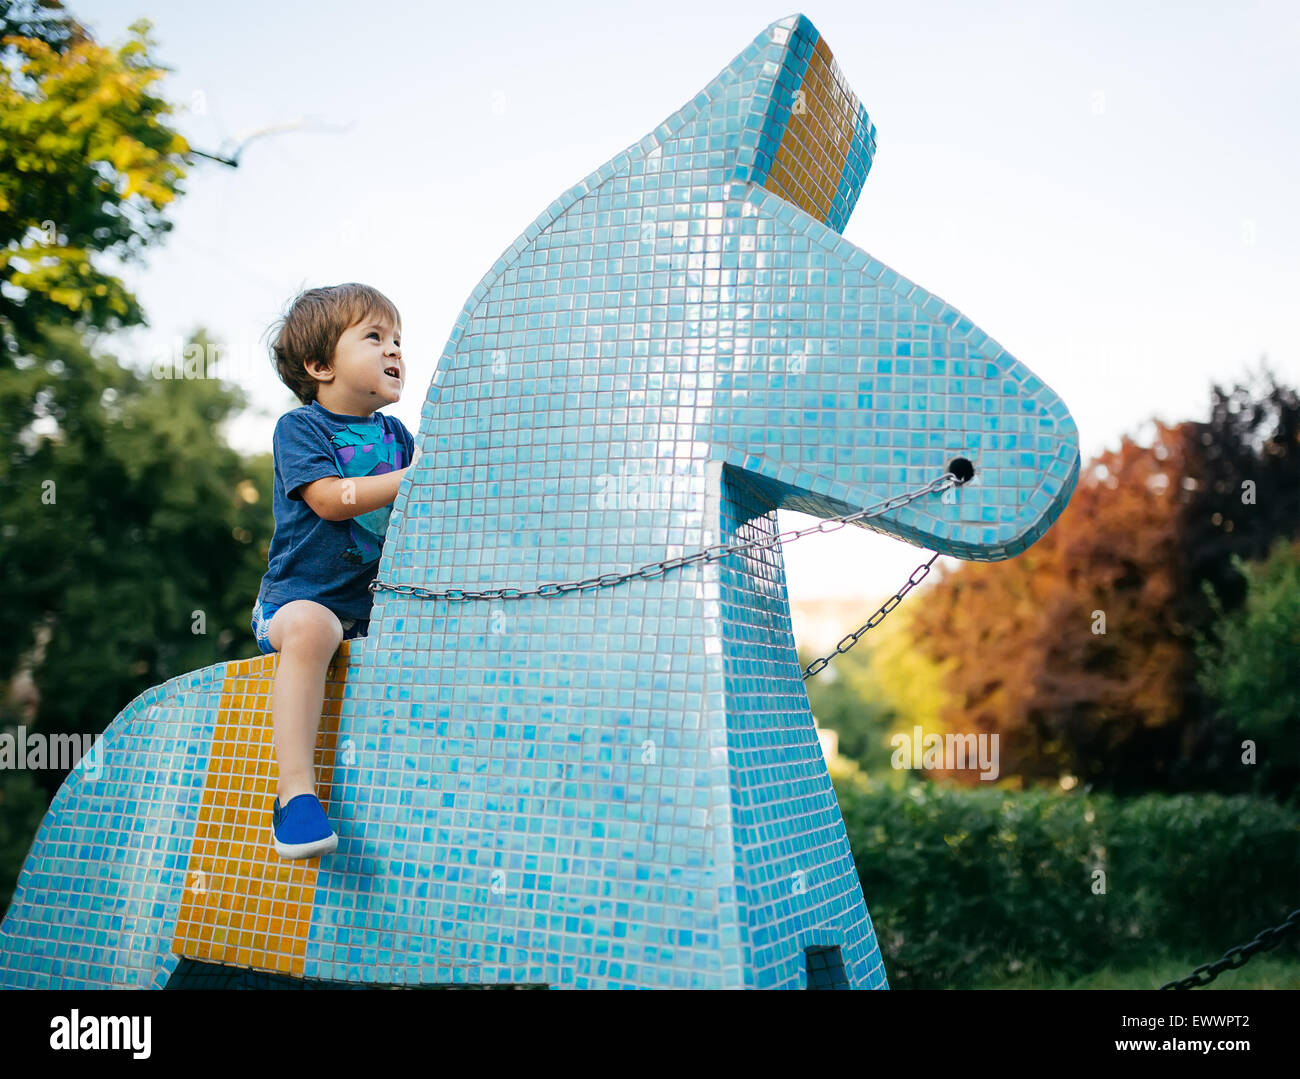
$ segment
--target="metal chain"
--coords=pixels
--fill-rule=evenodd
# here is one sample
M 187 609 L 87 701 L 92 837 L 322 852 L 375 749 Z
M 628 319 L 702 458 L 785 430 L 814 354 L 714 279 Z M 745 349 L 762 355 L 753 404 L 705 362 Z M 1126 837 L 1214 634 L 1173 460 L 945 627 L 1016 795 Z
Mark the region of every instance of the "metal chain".
M 904 596 L 927 576 L 932 565 L 939 556 L 937 551 L 929 560 L 916 568 L 908 578 L 904 586 L 881 606 L 862 627 L 842 638 L 834 651 L 813 661 L 803 672 L 802 679 L 806 680 L 823 670 L 836 655 L 843 654 L 853 647 L 866 632 L 880 623 L 902 600 Z
M 1254 954 L 1270 950 L 1278 945 L 1287 933 L 1300 927 L 1300 908 L 1292 911 L 1284 922 L 1277 926 L 1263 930 L 1248 944 L 1232 948 L 1218 961 L 1198 967 L 1188 976 L 1161 986 L 1161 989 L 1186 989 L 1199 987 L 1209 984 L 1224 970 L 1241 968 Z
M 571 591 L 612 586 L 636 578 L 652 579 L 669 570 L 702 561 L 711 562 L 745 550 L 772 546 L 816 532 L 829 533 L 851 522 L 880 514 L 934 492 L 963 484 L 953 473 L 945 473 L 915 491 L 892 497 L 865 509 L 845 516 L 827 519 L 802 530 L 793 530 L 770 537 L 728 545 L 716 544 L 689 555 L 664 560 L 622 573 L 608 573 L 578 581 L 560 583 L 550 582 L 525 590 L 510 587 L 479 590 L 454 588 L 437 591 L 416 586 L 395 584 L 376 578 L 368 587 L 372 594 L 382 590 L 423 598 L 456 600 L 513 599 L 534 596 L 550 597 Z

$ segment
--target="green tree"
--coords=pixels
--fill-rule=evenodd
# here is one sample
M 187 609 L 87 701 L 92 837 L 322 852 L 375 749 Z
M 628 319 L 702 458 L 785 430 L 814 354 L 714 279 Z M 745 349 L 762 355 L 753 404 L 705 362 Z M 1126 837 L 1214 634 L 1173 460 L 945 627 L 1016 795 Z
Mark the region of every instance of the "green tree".
M 246 459 L 226 445 L 223 424 L 247 404 L 241 390 L 212 378 L 156 378 L 140 364 L 121 364 L 103 346 L 112 330 L 145 322 L 138 302 L 105 266 L 109 258 L 135 262 L 171 228 L 163 213 L 179 193 L 187 145 L 164 121 L 172 108 L 149 90 L 164 70 L 150 59 L 147 21 L 132 25 L 132 40 L 116 51 L 101 46 L 56 2 L 0 3 L 0 507 L 0 561 L 6 573 L 0 595 L 0 683 L 25 687 L 0 699 L 0 726 L 23 724 L 49 734 L 100 732 L 138 693 L 173 676 L 225 659 L 254 654 L 247 618 L 265 565 L 272 524 L 269 508 L 272 471 L 269 453 Z M 1 772 L 0 780 L 0 903 L 6 903 L 44 808 L 64 777 L 55 771 Z M 211 342 L 202 330 L 190 342 L 206 353 Z
M 213 379 L 154 380 L 90 350 L 72 327 L 57 327 L 0 375 L 0 502 L 5 508 L 0 533 L 0 561 L 5 567 L 5 588 L 0 591 L 0 683 L 20 673 L 34 686 L 34 704 L 0 704 L 0 726 L 22 724 L 46 734 L 102 732 L 118 711 L 151 685 L 220 660 L 254 654 L 247 618 L 265 566 L 272 525 L 269 509 L 272 475 L 270 454 L 245 459 L 224 442 L 223 423 L 246 405 L 243 392 Z M 9 832 L 0 832 L 0 901 L 6 903 L 40 817 L 64 776 L 52 769 L 28 775 L 0 770 L 0 815 L 9 821 Z M 19 431 L 10 423 L 19 403 L 32 403 L 36 420 Z M 205 334 L 193 341 L 206 348 Z
M 1182 640 L 1192 662 L 1197 634 L 1214 635 L 1220 619 L 1207 600 L 1207 583 L 1227 613 L 1238 611 L 1245 599 L 1246 578 L 1235 569 L 1234 556 L 1251 563 L 1265 559 L 1276 541 L 1300 538 L 1300 391 L 1281 382 L 1263 362 L 1260 370 L 1226 390 L 1214 385 L 1209 418 L 1195 425 L 1190 464 L 1182 484 L 1187 490 L 1179 523 L 1182 571 L 1169 613 L 1185 630 Z M 1170 775 L 1178 786 L 1204 785 L 1204 781 L 1236 777 L 1248 787 L 1270 772 L 1241 766 L 1240 733 L 1224 719 L 1221 706 L 1199 678 L 1186 678 L 1182 706 L 1184 730 L 1180 754 Z M 1273 773 L 1275 795 L 1290 791 L 1283 773 Z M 1234 789 L 1216 781 L 1220 789 Z
M 0 209 L 0 363 L 10 362 L 40 336 L 39 324 L 69 322 L 101 331 L 145 321 L 136 299 L 103 264 L 104 256 L 135 262 L 172 227 L 163 212 L 180 193 L 189 146 L 166 121 L 173 108 L 151 89 L 167 70 L 151 58 L 148 20 L 133 23 L 129 40 L 116 51 L 98 44 L 71 17 L 48 11 L 57 5 L 6 4 L 0 14 Z
M 1204 587 L 1206 600 L 1216 617 L 1217 639 L 1198 633 L 1196 653 L 1199 662 L 1198 681 L 1204 692 L 1217 704 L 1220 717 L 1231 723 L 1239 735 L 1256 743 L 1259 786 L 1278 791 L 1293 791 L 1300 780 L 1300 543 L 1277 539 L 1267 560 L 1250 563 L 1233 554 L 1231 564 L 1244 582 L 1245 600 L 1234 612 L 1226 613 L 1221 599 L 1207 581 Z
M 221 659 L 252 654 L 247 619 L 264 567 L 270 535 L 270 455 L 247 460 L 225 443 L 222 425 L 247 404 L 242 391 L 215 379 L 155 379 L 89 350 L 72 328 L 49 329 L 45 344 L 0 377 L 0 410 L 10 416 L 10 402 L 33 401 L 37 419 L 22 431 L 0 428 L 7 468 L 0 477 L 0 496 L 6 508 L 0 550 L 8 581 L 0 596 L 0 622 L 9 638 L 0 653 L 0 678 L 11 678 L 24 656 L 41 695 L 37 721 L 49 731 L 101 731 L 116 711 L 149 686 Z M 193 344 L 207 349 L 208 337 L 199 333 Z

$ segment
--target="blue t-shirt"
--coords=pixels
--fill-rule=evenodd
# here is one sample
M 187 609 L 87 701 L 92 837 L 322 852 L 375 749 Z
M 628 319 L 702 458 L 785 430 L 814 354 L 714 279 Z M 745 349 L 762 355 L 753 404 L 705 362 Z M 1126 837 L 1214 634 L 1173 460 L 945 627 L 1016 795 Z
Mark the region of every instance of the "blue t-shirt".
M 324 605 L 341 618 L 369 619 L 374 599 L 367 587 L 375 577 L 393 504 L 339 522 L 322 519 L 302 498 L 302 487 L 324 477 L 357 477 L 383 474 L 407 467 L 413 454 L 414 438 L 400 420 L 376 411 L 370 418 L 333 413 L 315 401 L 284 414 L 276 424 L 273 437 L 274 475 L 273 506 L 275 526 L 269 552 L 269 567 L 261 582 L 258 601 L 276 607 L 295 599 L 311 599 Z

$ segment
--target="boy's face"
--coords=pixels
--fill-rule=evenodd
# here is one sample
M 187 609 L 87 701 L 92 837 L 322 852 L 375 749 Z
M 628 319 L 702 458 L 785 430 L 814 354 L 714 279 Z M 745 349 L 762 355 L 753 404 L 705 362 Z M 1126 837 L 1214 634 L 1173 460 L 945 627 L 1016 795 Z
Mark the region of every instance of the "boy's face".
M 379 316 L 368 316 L 359 323 L 344 331 L 337 343 L 333 358 L 332 370 L 327 371 L 311 364 L 307 365 L 308 373 L 318 380 L 317 393 L 322 404 L 331 407 L 323 398 L 328 397 L 334 404 L 334 411 L 363 415 L 400 399 L 405 377 L 405 369 L 400 346 L 400 327 L 387 323 Z

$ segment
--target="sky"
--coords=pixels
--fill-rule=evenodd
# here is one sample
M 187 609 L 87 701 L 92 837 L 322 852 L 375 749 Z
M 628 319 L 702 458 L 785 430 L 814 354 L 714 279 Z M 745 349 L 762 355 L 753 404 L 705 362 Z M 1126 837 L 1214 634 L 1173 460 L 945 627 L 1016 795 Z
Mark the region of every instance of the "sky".
M 829 0 L 801 8 L 661 0 L 648 4 L 247 3 L 70 0 L 67 7 L 105 43 L 122 44 L 132 21 L 149 19 L 156 58 L 170 70 L 159 91 L 183 109 L 174 123 L 196 149 L 229 153 L 249 131 L 299 122 L 306 126 L 245 144 L 236 169 L 208 162 L 189 172 L 166 243 L 120 273 L 142 303 L 151 324 L 115 337 L 110 351 L 140 366 L 168 356 L 199 325 L 223 344 L 257 411 L 231 426 L 230 440 L 243 451 L 268 451 L 274 419 L 297 403 L 269 369 L 266 330 L 300 288 L 362 280 L 386 293 L 401 311 L 408 388 L 393 412 L 414 431 L 433 369 L 465 300 L 492 263 L 551 201 L 687 103 L 771 22 L 800 10 L 816 25 L 879 132 L 876 160 L 843 236 L 969 316 L 1060 395 L 1077 423 L 1085 460 L 1144 430 L 1151 416 L 1171 423 L 1207 415 L 1211 385 L 1241 381 L 1265 359 L 1283 383 L 1300 385 L 1300 215 L 1294 207 L 1300 164 L 1294 105 L 1300 98 L 1300 5 L 1279 3 L 870 3 Z M 930 553 L 851 526 L 785 545 L 791 599 L 862 596 L 866 615 Z M 780 529 L 804 527 L 814 519 L 780 511 Z

